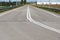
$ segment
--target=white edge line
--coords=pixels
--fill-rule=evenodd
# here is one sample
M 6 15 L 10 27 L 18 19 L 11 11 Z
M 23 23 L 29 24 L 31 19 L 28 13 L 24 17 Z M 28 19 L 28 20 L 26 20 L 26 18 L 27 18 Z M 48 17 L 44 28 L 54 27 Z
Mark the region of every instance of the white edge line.
M 57 15 L 50 12 L 50 13 L 47 14 L 51 14 L 51 15 L 56 17 L 59 18 L 60 18 L 60 16 L 57 16 Z
M 42 10 L 46 12 L 48 12 L 48 14 L 52 14 L 51 15 L 56 17 L 59 18 L 60 18 L 60 16 L 59 16 L 55 14 L 52 13 L 54 12 L 49 12 L 45 10 L 41 9 Z M 36 9 L 38 9 L 37 7 Z M 35 7 L 34 6 L 34 8 L 35 8 Z
M 0 13 L 0 16 L 3 16 L 11 12 L 12 12 L 17 9 L 22 8 L 24 7 L 20 7 L 18 8 L 17 8 L 7 11 Z
M 55 32 L 60 33 L 60 30 L 56 29 L 46 25 L 36 21 L 31 18 L 31 16 L 29 6 L 27 8 L 27 18 L 29 21 L 42 27 L 50 30 Z

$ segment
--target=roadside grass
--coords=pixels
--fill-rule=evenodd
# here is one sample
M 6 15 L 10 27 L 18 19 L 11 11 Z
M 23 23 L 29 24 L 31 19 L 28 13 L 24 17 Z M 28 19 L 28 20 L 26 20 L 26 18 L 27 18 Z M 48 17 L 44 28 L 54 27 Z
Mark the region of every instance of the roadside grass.
M 38 8 L 40 8 L 48 11 L 53 12 L 57 14 L 60 14 L 60 5 L 51 5 L 49 8 L 49 5 L 45 6 L 47 5 L 41 6 L 43 5 L 32 5 Z
M 42 7 L 38 7 L 40 8 L 48 11 L 53 12 L 57 14 L 60 14 L 60 10 L 51 8 Z
M 17 6 L 11 6 L 13 7 L 7 6 L 0 6 L 0 13 L 4 12 L 5 11 L 6 11 L 19 7 L 23 6 L 21 5 Z

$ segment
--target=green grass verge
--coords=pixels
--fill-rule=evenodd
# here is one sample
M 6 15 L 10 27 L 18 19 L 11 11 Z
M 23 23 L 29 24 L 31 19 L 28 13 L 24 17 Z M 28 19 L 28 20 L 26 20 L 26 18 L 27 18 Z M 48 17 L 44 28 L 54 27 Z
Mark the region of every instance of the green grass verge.
M 15 6 L 11 7 L 7 6 L 4 7 L 0 6 L 0 8 L 3 8 L 3 10 L 0 10 L 0 13 L 2 13 L 2 12 L 10 10 L 16 8 L 23 6 L 21 5 L 19 6 Z

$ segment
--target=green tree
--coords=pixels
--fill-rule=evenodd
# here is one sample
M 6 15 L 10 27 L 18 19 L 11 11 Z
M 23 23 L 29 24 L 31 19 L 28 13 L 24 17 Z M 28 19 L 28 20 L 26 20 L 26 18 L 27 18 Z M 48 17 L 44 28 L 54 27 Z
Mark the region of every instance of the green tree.
M 26 4 L 26 0 L 24 0 L 24 4 Z
M 23 4 L 23 0 L 21 0 L 21 4 Z

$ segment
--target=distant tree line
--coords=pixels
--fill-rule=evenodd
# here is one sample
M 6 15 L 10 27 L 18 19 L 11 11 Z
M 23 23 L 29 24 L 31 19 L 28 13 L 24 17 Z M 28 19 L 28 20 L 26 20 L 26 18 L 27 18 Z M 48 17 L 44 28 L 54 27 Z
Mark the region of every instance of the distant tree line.
M 14 2 L 8 1 L 10 2 L 0 2 L 0 6 L 7 6 L 14 5 L 12 6 L 16 5 L 16 1 Z M 20 1 L 21 2 L 17 1 L 17 5 L 19 5 L 22 4 L 20 5 L 26 4 L 26 0 L 22 0 Z
M 5 6 L 16 5 L 16 2 L 0 2 L 0 6 Z M 20 5 L 20 2 L 17 2 L 18 5 Z
M 26 4 L 27 3 L 26 0 L 21 0 L 21 4 Z

